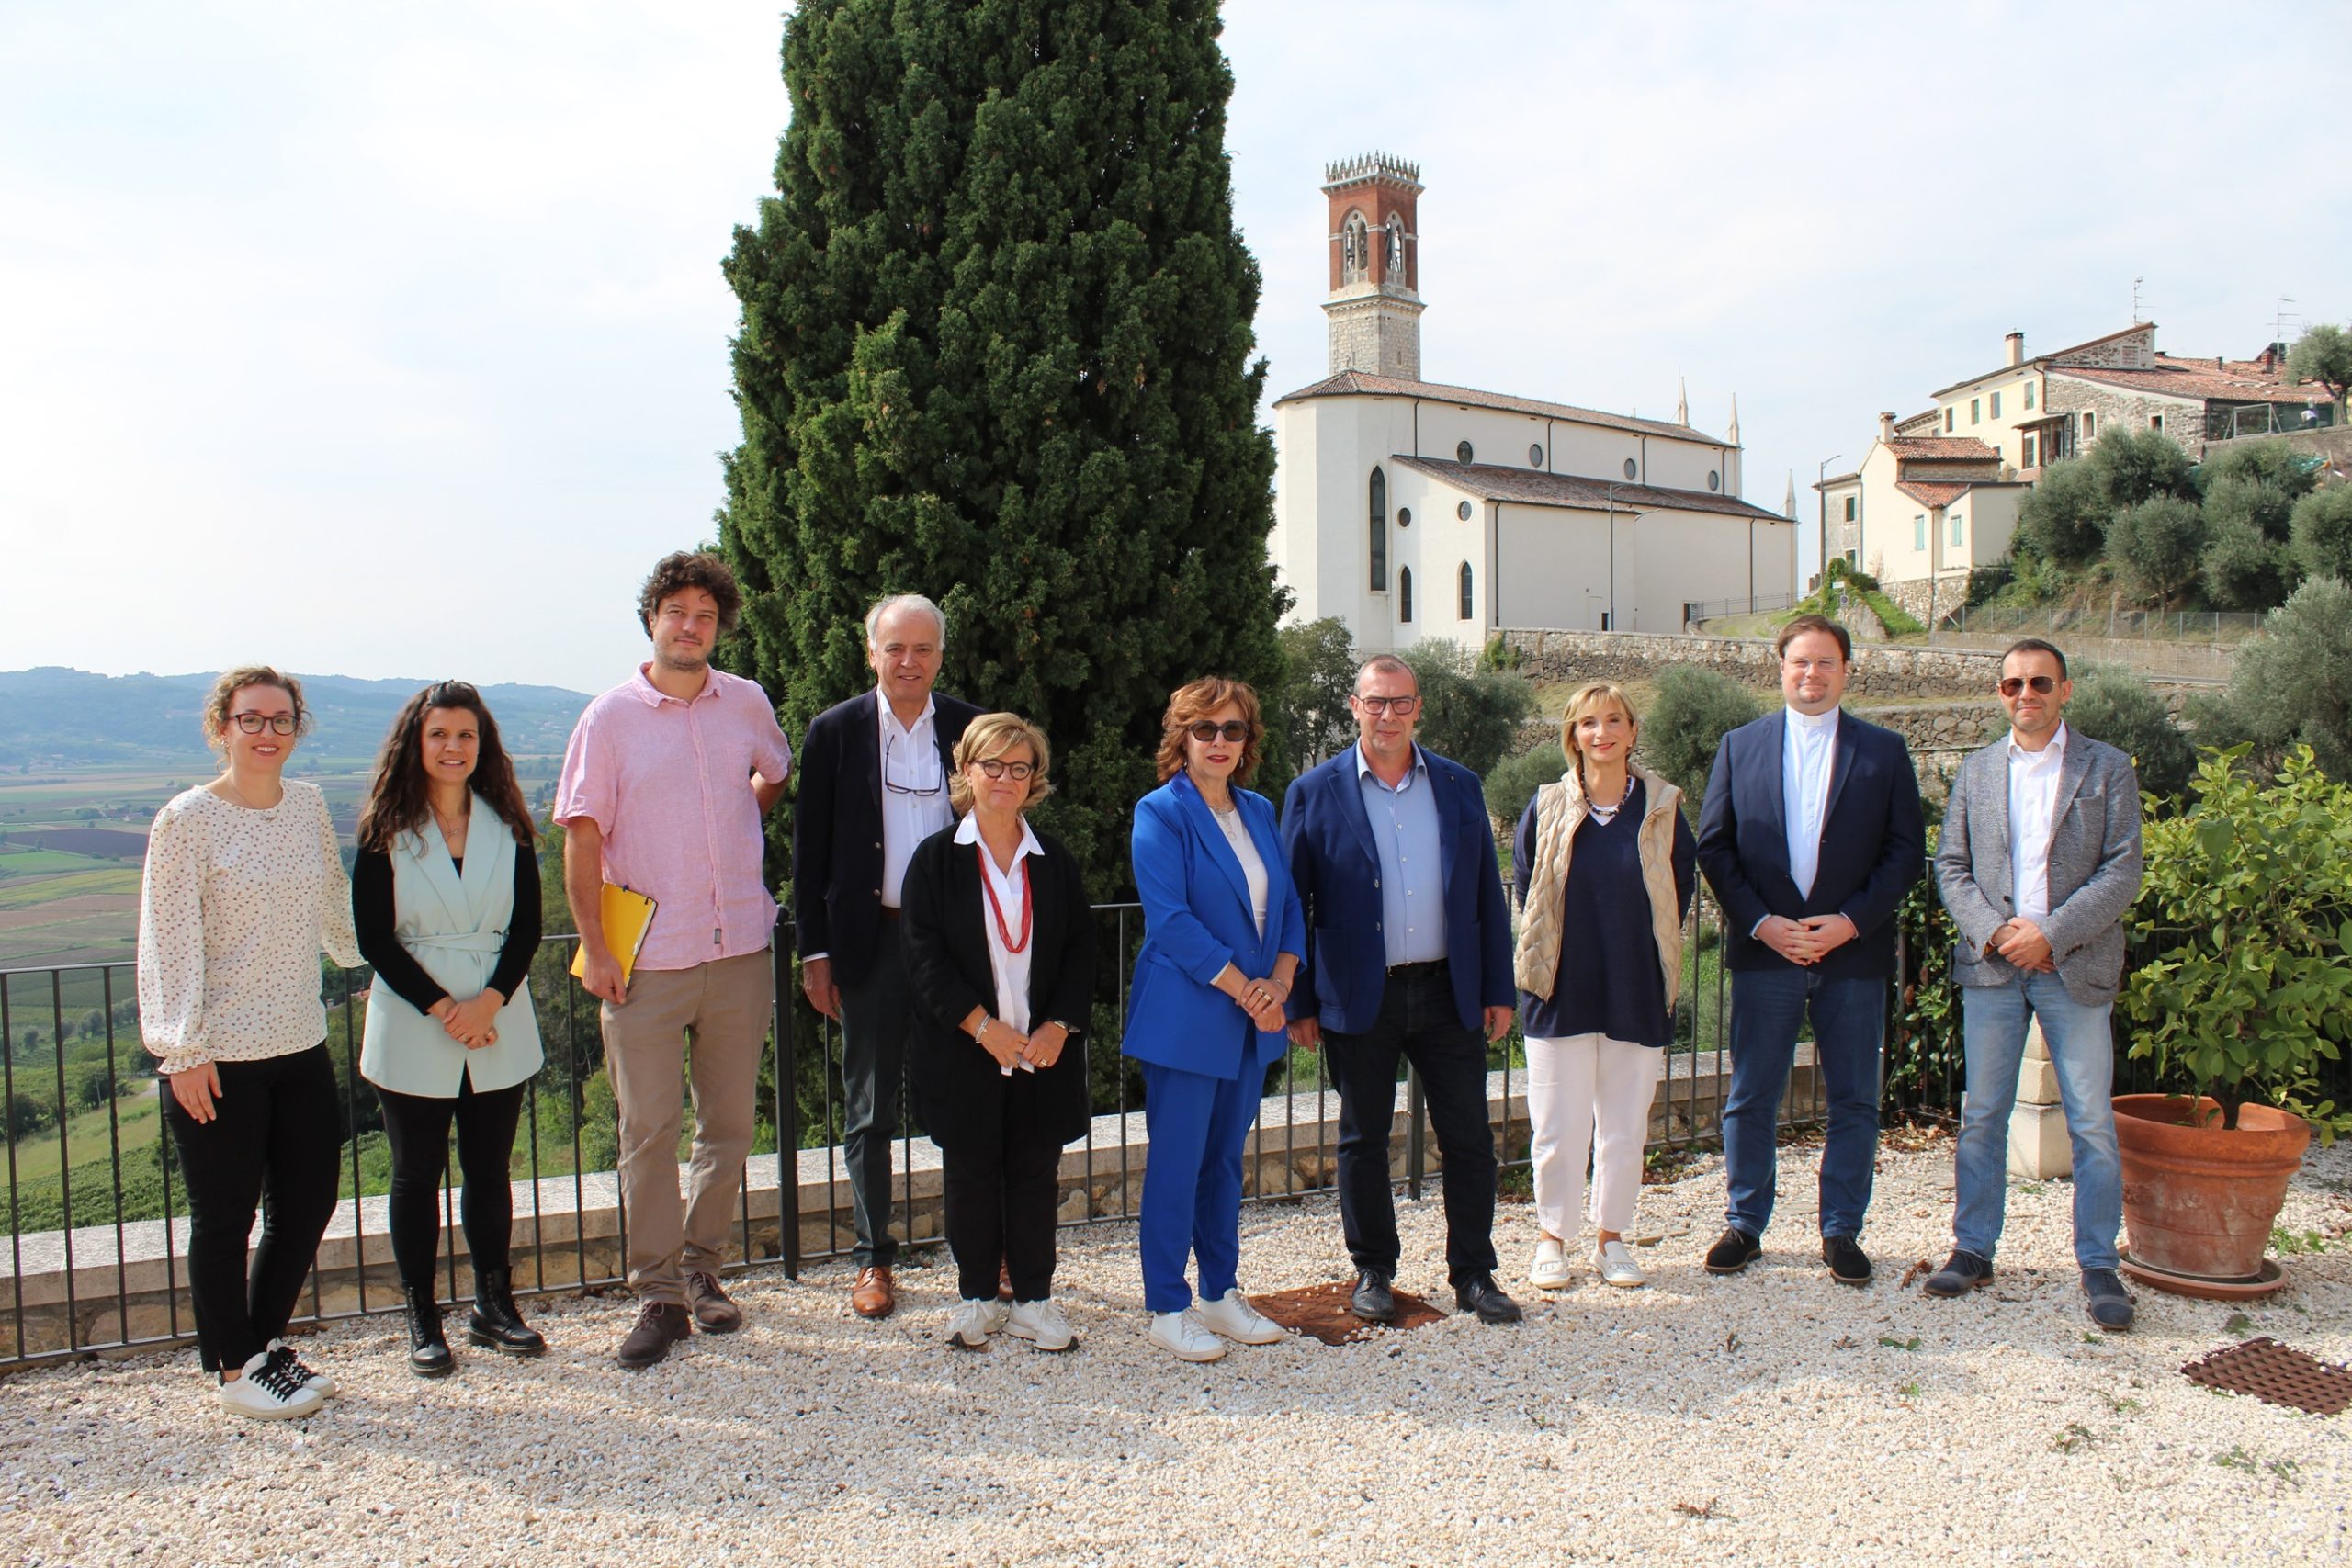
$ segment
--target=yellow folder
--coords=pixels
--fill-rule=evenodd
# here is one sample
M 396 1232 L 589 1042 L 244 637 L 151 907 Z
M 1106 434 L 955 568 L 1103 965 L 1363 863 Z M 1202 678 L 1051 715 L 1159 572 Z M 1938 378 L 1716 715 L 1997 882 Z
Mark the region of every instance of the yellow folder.
M 607 947 L 618 961 L 625 987 L 628 983 L 657 906 L 653 898 L 616 884 L 602 884 L 601 908 L 603 930 Z M 577 944 L 569 972 L 575 977 L 584 977 L 585 944 Z

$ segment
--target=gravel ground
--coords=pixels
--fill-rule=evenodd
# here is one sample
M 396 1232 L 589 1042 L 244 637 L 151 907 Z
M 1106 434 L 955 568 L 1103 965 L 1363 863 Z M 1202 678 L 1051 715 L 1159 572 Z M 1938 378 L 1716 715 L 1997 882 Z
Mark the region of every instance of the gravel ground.
M 0 1559 L 56 1563 L 1023 1563 L 1907 1562 L 1941 1558 L 2050 1563 L 2345 1562 L 2352 1553 L 2352 1415 L 2324 1419 L 2192 1386 L 2176 1369 L 2245 1333 L 2268 1333 L 2332 1362 L 2352 1359 L 2352 1150 L 2313 1151 L 2279 1224 L 2324 1248 L 2290 1258 L 2290 1287 L 2248 1310 L 2143 1292 L 2138 1331 L 2101 1337 L 2083 1316 L 2069 1246 L 2068 1184 L 2015 1187 L 1997 1286 L 1964 1302 L 1931 1302 L 1900 1275 L 1949 1246 L 1950 1144 L 1884 1153 L 1869 1235 L 1881 1280 L 1864 1292 L 1830 1282 L 1808 1240 L 1811 1151 L 1783 1151 L 1785 1203 L 1760 1263 L 1734 1280 L 1704 1277 L 1696 1257 L 1719 1226 L 1724 1179 L 1713 1157 L 1643 1199 L 1649 1290 L 1610 1291 L 1589 1272 L 1515 1330 L 1461 1318 L 1339 1348 L 1298 1340 L 1186 1368 L 1146 1344 L 1131 1225 L 1066 1234 L 1059 1289 L 1081 1343 L 1059 1359 L 1006 1340 L 983 1355 L 951 1352 L 940 1338 L 953 1276 L 941 1267 L 902 1269 L 903 1308 L 880 1325 L 850 1315 L 842 1268 L 741 1283 L 750 1325 L 633 1375 L 608 1359 L 630 1314 L 623 1298 L 526 1303 L 552 1342 L 544 1360 L 503 1363 L 458 1345 L 462 1371 L 436 1385 L 409 1376 L 396 1322 L 341 1325 L 304 1342 L 345 1392 L 309 1422 L 260 1425 L 215 1411 L 189 1352 L 35 1371 L 0 1382 Z M 1244 1280 L 1269 1291 L 1342 1272 L 1335 1207 L 1321 1198 L 1247 1212 Z M 1408 1258 L 1398 1284 L 1443 1299 L 1442 1221 L 1434 1192 L 1399 1209 Z M 1506 1284 L 1522 1296 L 1532 1212 L 1518 1203 L 1500 1213 Z

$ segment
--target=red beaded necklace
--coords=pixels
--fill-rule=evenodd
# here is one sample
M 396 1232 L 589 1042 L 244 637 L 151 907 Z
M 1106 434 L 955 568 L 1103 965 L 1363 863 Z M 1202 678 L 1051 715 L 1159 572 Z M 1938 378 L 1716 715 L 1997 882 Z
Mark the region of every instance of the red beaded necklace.
M 1016 858 L 1022 885 L 1021 925 L 1018 942 L 1006 927 L 1003 908 L 996 894 L 986 846 L 978 843 L 975 849 L 979 861 L 984 891 L 994 919 L 998 934 L 1006 952 L 1016 954 L 1024 952 L 1031 939 L 1033 910 L 1031 886 L 1025 854 Z

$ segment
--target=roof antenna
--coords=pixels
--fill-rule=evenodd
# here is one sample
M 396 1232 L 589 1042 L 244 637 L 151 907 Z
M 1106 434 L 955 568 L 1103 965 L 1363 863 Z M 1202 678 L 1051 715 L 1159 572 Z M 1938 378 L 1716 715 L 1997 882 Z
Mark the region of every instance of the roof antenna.
M 2288 308 L 2298 303 L 2292 297 L 2278 296 L 2271 342 L 2280 344 L 2288 342 L 2287 331 L 2290 324 L 2300 325 L 2300 313 Z
M 2135 277 L 2132 285 L 2132 321 L 2136 325 L 2143 321 L 2142 304 L 2142 290 L 2144 281 L 2144 277 Z

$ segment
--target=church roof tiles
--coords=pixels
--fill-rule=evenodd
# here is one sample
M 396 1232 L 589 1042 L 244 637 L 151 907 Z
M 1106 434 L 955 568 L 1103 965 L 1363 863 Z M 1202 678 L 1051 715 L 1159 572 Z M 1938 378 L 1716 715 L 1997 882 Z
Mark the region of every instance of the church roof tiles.
M 1468 464 L 1397 454 L 1389 461 L 1425 474 L 1485 500 L 1600 510 L 1611 505 L 1624 513 L 1664 510 L 1712 513 L 1778 522 L 1790 521 L 1785 515 L 1730 495 L 1623 482 L 1490 464 Z
M 1385 377 L 1357 370 L 1342 371 L 1276 400 L 1276 405 L 1316 398 L 1354 395 L 1403 396 L 1502 411 L 1729 447 L 1737 444 L 1699 431 L 1690 426 L 1442 384 Z

